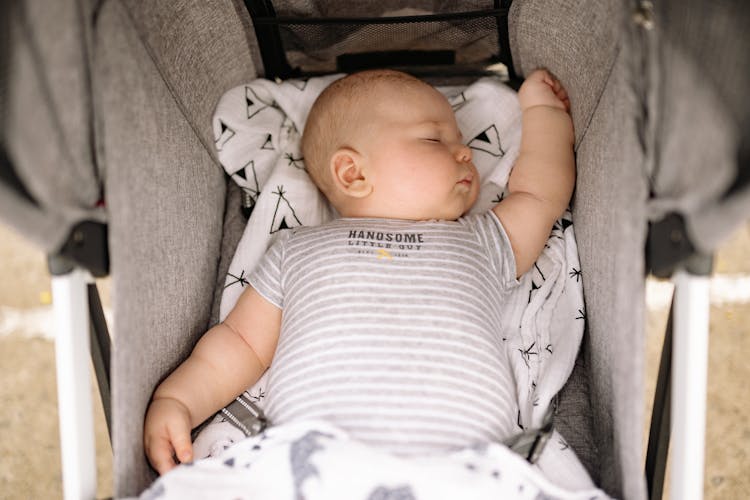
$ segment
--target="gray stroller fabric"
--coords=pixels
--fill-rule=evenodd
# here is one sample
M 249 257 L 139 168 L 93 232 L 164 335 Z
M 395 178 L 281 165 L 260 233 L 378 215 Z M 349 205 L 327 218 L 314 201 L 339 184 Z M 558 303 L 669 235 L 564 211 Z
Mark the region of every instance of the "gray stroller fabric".
M 571 99 L 577 146 L 577 185 L 572 206 L 583 276 L 587 326 L 582 355 L 573 377 L 561 394 L 561 413 L 570 418 L 555 420 L 561 432 L 581 457 L 597 484 L 613 496 L 636 499 L 645 497 L 641 442 L 643 423 L 643 320 L 645 212 L 642 202 L 647 197 L 646 178 L 638 167 L 641 158 L 630 115 L 628 88 L 629 69 L 621 34 L 623 23 L 621 3 L 613 1 L 555 2 L 554 8 L 542 0 L 513 3 L 510 34 L 515 66 L 524 75 L 539 66 L 546 66 L 564 82 Z M 589 401 L 580 401 L 587 394 Z
M 125 298 L 115 304 L 115 328 L 117 335 L 113 365 L 115 475 L 117 496 L 136 494 L 154 477 L 144 460 L 140 439 L 143 414 L 153 387 L 185 356 L 209 322 L 209 308 L 218 272 L 219 243 L 224 239 L 225 258 L 229 257 L 241 225 L 235 221 L 234 230 L 222 231 L 224 181 L 211 160 L 210 112 L 223 91 L 253 78 L 242 10 L 197 2 L 176 4 L 112 2 L 103 5 L 97 25 L 97 87 L 102 89 L 104 144 L 108 170 L 108 199 L 111 221 L 111 245 L 115 296 Z M 571 57 L 546 45 L 541 59 L 525 46 L 539 33 L 530 19 L 539 13 L 519 7 L 513 18 L 524 71 L 545 64 L 565 80 L 571 79 L 572 98 L 581 97 L 574 111 L 579 144 L 605 87 L 609 87 L 611 108 L 618 82 L 608 80 L 616 53 L 612 39 L 617 30 L 616 20 L 601 24 L 600 40 L 587 41 Z M 640 381 L 610 373 L 602 380 L 611 381 L 598 399 L 599 411 L 593 417 L 589 408 L 590 360 L 582 358 L 577 378 L 562 398 L 559 420 L 572 444 L 610 491 L 619 495 L 621 468 L 607 466 L 618 461 L 619 445 L 633 437 L 627 432 L 611 443 L 611 400 L 622 385 L 640 387 Z M 571 6 L 555 15 L 555 21 L 572 35 L 587 10 L 606 20 L 606 6 Z M 619 171 L 620 157 L 604 164 L 607 144 L 589 146 L 591 160 L 581 170 L 604 176 Z M 595 224 L 585 238 L 590 260 L 600 258 L 599 229 Z M 598 327 L 597 318 L 612 318 L 612 295 L 600 295 L 601 315 L 594 314 L 592 330 Z M 620 120 L 607 111 L 598 114 L 602 129 Z M 643 417 L 625 413 L 624 419 L 637 429 Z M 639 252 L 632 252 L 622 268 L 639 259 Z M 593 265 L 589 280 L 597 281 L 597 267 Z M 590 423 L 603 429 L 592 437 Z M 622 293 L 639 293 L 637 284 Z M 590 356 L 594 363 L 602 363 L 600 354 Z M 549 12 L 538 21 L 550 23 Z M 610 241 L 615 245 L 620 235 L 612 234 Z M 589 79 L 575 75 L 591 71 Z M 632 317 L 632 311 L 624 310 L 622 317 Z M 639 339 L 640 335 L 624 335 L 628 339 Z M 212 31 L 221 25 L 221 36 Z M 602 321 L 605 329 L 615 324 Z M 602 55 L 591 59 L 592 51 Z M 596 463 L 608 465 L 597 470 Z M 132 251 L 143 247 L 143 254 Z
M 750 101 L 746 95 L 750 85 L 750 39 L 746 32 L 750 22 L 750 3 L 726 0 L 713 2 L 665 0 L 655 3 L 653 17 L 654 28 L 643 37 L 634 36 L 633 46 L 643 60 L 650 83 L 643 98 L 647 100 L 649 116 L 640 118 L 648 157 L 644 165 L 650 179 L 653 196 L 648 205 L 650 220 L 656 221 L 673 211 L 685 216 L 688 236 L 697 250 L 708 255 L 742 222 L 750 218 Z
M 112 371 L 115 496 L 137 495 L 155 476 L 145 461 L 141 441 L 143 417 L 153 387 L 187 355 L 197 339 L 216 318 L 216 302 L 226 269 L 243 226 L 236 189 L 230 187 L 215 160 L 210 116 L 222 92 L 256 77 L 257 56 L 249 18 L 241 2 L 197 1 L 169 2 L 112 0 L 101 3 L 97 12 L 87 11 L 93 25 L 93 79 L 101 176 L 106 172 L 105 191 L 109 221 L 115 319 Z M 633 363 L 640 363 L 638 320 L 623 334 L 621 318 L 637 317 L 641 280 L 629 278 L 626 268 L 642 265 L 638 240 L 613 230 L 610 221 L 597 216 L 601 204 L 608 206 L 624 228 L 642 227 L 639 215 L 617 210 L 630 191 L 640 189 L 623 167 L 626 144 L 614 149 L 608 139 L 622 121 L 616 112 L 622 87 L 617 47 L 618 20 L 609 16 L 608 4 L 568 2 L 551 12 L 540 2 L 516 2 L 511 14 L 511 36 L 519 71 L 527 72 L 539 65 L 547 66 L 565 82 L 573 100 L 579 159 L 579 187 L 575 205 L 588 306 L 589 333 L 573 379 L 563 392 L 556 423 L 594 475 L 611 494 L 621 495 L 624 475 L 635 477 L 632 498 L 640 497 L 640 471 L 628 465 L 639 448 L 631 438 L 643 417 L 630 413 L 629 398 L 639 397 L 640 379 L 632 379 L 628 365 L 609 372 L 605 369 L 614 349 L 633 353 Z M 631 241 L 618 265 L 612 267 L 606 255 L 615 255 L 621 240 Z M 597 282 L 625 278 L 616 298 L 613 289 Z M 616 300 L 624 297 L 636 309 L 618 308 Z M 624 191 L 607 181 L 621 175 Z M 625 340 L 616 345 L 605 340 L 612 337 Z M 590 39 L 590 25 L 600 26 Z M 613 404 L 622 393 L 627 400 Z M 80 163 L 92 168 L 92 159 Z M 586 38 L 575 35 L 585 28 Z M 559 33 L 544 27 L 559 26 Z M 539 41 L 545 31 L 550 40 Z
M 187 352 L 208 325 L 208 307 L 217 273 L 218 244 L 224 235 L 225 249 L 231 251 L 234 236 L 222 232 L 216 203 L 223 203 L 223 189 L 210 161 L 210 114 L 222 90 L 252 79 L 252 75 L 237 73 L 237 56 L 247 60 L 246 72 L 252 67 L 246 45 L 244 54 L 236 54 L 246 41 L 240 20 L 245 13 L 214 5 L 166 6 L 156 3 L 106 3 L 99 16 L 97 61 L 104 106 L 104 142 L 107 155 L 112 257 L 115 294 L 129 299 L 115 304 L 117 338 L 127 338 L 127 343 L 117 343 L 113 366 L 115 433 L 117 495 L 135 494 L 153 477 L 146 466 L 139 440 L 143 415 L 152 388 Z M 640 322 L 634 322 L 632 331 L 616 337 L 622 344 L 606 342 L 610 335 L 599 332 L 622 331 L 623 319 L 639 316 L 638 301 L 627 300 L 635 309 L 618 307 L 613 287 L 596 286 L 596 282 L 622 280 L 619 294 L 642 297 L 642 274 L 631 270 L 642 262 L 639 240 L 617 230 L 595 215 L 600 205 L 622 207 L 629 188 L 640 189 L 623 166 L 625 146 L 615 150 L 606 138 L 623 122 L 612 109 L 618 108 L 623 79 L 612 77 L 616 64 L 618 19 L 610 17 L 607 4 L 569 4 L 554 12 L 526 1 L 513 8 L 511 32 L 522 72 L 544 64 L 569 84 L 579 147 L 579 216 L 583 227 L 581 253 L 586 260 L 584 278 L 597 298 L 590 298 L 600 310 L 589 314 L 588 357 L 582 358 L 576 380 L 563 394 L 558 420 L 570 442 L 610 493 L 621 495 L 623 473 L 635 478 L 631 498 L 638 498 L 643 488 L 638 460 L 642 416 L 629 400 L 640 399 L 641 379 L 620 375 L 639 372 L 627 366 L 608 372 L 613 349 L 633 352 L 632 363 L 640 365 Z M 643 217 L 621 210 L 614 214 L 623 228 L 643 228 Z M 534 46 L 549 24 L 558 25 L 561 38 Z M 601 255 L 616 255 L 623 239 L 632 246 L 616 267 Z M 232 40 L 225 34 L 208 44 L 215 26 L 236 27 Z M 144 196 L 165 176 L 173 179 L 180 174 L 176 185 L 167 183 L 156 195 Z M 577 38 L 574 33 L 595 23 L 601 28 L 590 38 Z M 151 262 L 131 250 L 150 240 Z M 613 418 L 612 402 L 622 394 L 625 399 Z M 607 181 L 621 174 L 624 189 Z M 133 218 L 134 207 L 151 215 Z M 602 387 L 588 388 L 595 379 Z M 135 122 L 142 124 L 137 131 L 130 129 Z M 131 96 L 128 103 L 119 98 L 124 94 Z M 594 402 L 594 412 L 589 407 L 589 396 Z M 198 67 L 187 69 L 187 60 Z M 606 87 L 608 98 L 600 103 Z M 179 215 L 190 213 L 190 221 Z M 602 246 L 601 235 L 609 235 Z
M 240 217 L 237 196 L 227 196 L 227 181 L 215 160 L 210 116 L 219 97 L 228 89 L 256 77 L 246 31 L 232 3 L 199 0 L 175 2 L 107 2 L 101 7 L 96 28 L 96 87 L 102 102 L 102 135 L 108 175 L 106 195 L 110 217 L 110 238 L 115 335 L 112 364 L 113 443 L 116 496 L 138 495 L 155 476 L 146 463 L 141 440 L 144 411 L 156 384 L 187 356 L 200 335 L 208 328 L 215 290 L 224 277 L 232 252 L 232 218 Z
M 81 220 L 104 221 L 105 211 L 96 205 L 102 194 L 100 174 L 96 167 L 93 128 L 94 106 L 90 83 L 89 39 L 91 35 L 91 24 L 87 22 L 88 2 L 67 0 L 57 2 L 35 1 L 5 1 L 0 9 L 3 22 L 4 51 L 13 48 L 4 55 L 2 91 L 4 95 L 2 110 L 2 145 L 9 159 L 16 167 L 11 174 L 23 187 L 23 191 L 14 188 L 14 183 L 0 182 L 0 212 L 9 224 L 47 253 L 55 253 L 60 249 L 74 225 Z M 2 179 L 7 179 L 5 170 Z

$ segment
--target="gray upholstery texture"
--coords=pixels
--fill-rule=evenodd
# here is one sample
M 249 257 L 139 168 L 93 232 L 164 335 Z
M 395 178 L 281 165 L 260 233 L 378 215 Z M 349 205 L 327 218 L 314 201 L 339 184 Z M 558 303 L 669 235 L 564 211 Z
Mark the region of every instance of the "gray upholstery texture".
M 219 322 L 219 315 L 222 295 L 225 287 L 227 273 L 236 248 L 245 229 L 246 221 L 241 209 L 241 189 L 234 181 L 228 181 L 227 186 L 225 216 L 221 246 L 221 254 L 215 287 L 213 302 L 210 319 L 210 324 L 215 324 Z
M 590 0 L 579 2 L 570 0 L 558 1 L 551 5 L 547 0 L 518 0 L 511 5 L 509 24 L 510 42 L 514 65 L 518 73 L 526 75 L 538 67 L 546 67 L 563 82 L 570 97 L 576 136 L 576 145 L 580 143 L 587 130 L 594 111 L 600 99 L 609 74 L 612 70 L 616 53 L 618 49 L 620 3 L 613 0 L 600 1 Z
M 251 50 L 241 50 L 244 42 L 251 43 L 232 5 L 209 5 L 185 2 L 164 7 L 157 3 L 112 2 L 105 5 L 99 18 L 97 63 L 102 77 L 105 146 L 111 216 L 113 273 L 115 277 L 116 317 L 116 352 L 114 360 L 116 493 L 122 496 L 138 492 L 152 476 L 144 461 L 140 440 L 143 413 L 153 386 L 179 362 L 208 325 L 212 297 L 217 297 L 227 262 L 243 223 L 230 213 L 222 222 L 223 207 L 236 205 L 236 196 L 224 197 L 223 181 L 212 161 L 210 117 L 221 90 L 252 79 Z M 538 65 L 548 66 L 569 87 L 579 148 L 579 188 L 575 209 L 589 308 L 602 308 L 588 314 L 590 327 L 586 339 L 586 357 L 581 358 L 574 380 L 560 409 L 567 426 L 566 436 L 610 493 L 626 492 L 621 478 L 633 476 L 632 460 L 641 440 L 631 443 L 632 429 L 639 426 L 643 416 L 626 404 L 616 416 L 612 399 L 638 397 L 640 380 L 631 378 L 630 366 L 609 366 L 641 337 L 623 329 L 621 318 L 639 317 L 637 301 L 627 300 L 628 308 L 617 305 L 628 292 L 638 296 L 641 253 L 633 250 L 639 243 L 639 218 L 626 210 L 632 193 L 607 181 L 618 176 L 631 183 L 633 170 L 623 169 L 623 149 L 613 148 L 608 137 L 617 133 L 620 80 L 611 76 L 617 53 L 617 26 L 604 5 L 597 8 L 567 2 L 552 13 L 537 2 L 517 2 L 511 32 L 514 55 L 524 73 Z M 640 469 L 630 490 L 638 492 L 627 497 L 640 498 Z M 611 213 L 605 218 L 598 204 L 606 204 Z M 592 420 L 596 431 L 592 438 L 588 433 Z M 598 381 L 596 387 L 587 388 L 588 380 Z M 608 341 L 613 337 L 626 339 L 621 343 Z M 594 406 L 593 416 L 588 409 L 589 398 Z M 572 36 L 578 30 L 591 36 Z
M 102 7 L 96 28 L 96 86 L 102 119 L 100 123 L 107 182 L 114 306 L 114 344 L 112 364 L 113 432 L 115 496 L 138 495 L 155 476 L 146 463 L 141 440 L 144 413 L 154 386 L 186 357 L 196 340 L 208 328 L 215 288 L 218 281 L 222 243 L 227 184 L 223 171 L 215 161 L 210 116 L 219 97 L 228 89 L 256 76 L 244 29 L 231 2 L 197 0 L 176 2 L 140 2 L 130 11 L 128 2 L 110 1 Z
M 256 55 L 256 43 L 249 21 L 249 17 L 241 0 L 220 1 L 179 0 L 167 2 L 132 0 L 121 0 L 140 39 L 141 44 L 153 62 L 185 118 L 210 154 L 215 157 L 211 120 L 217 100 L 230 83 L 236 85 L 247 81 L 248 75 L 256 75 L 253 59 Z
M 253 29 L 242 0 L 30 0 L 3 3 L 2 38 L 10 46 L 2 98 L 2 140 L 32 201 L 22 198 L 0 181 L 0 215 L 47 253 L 56 251 L 75 223 L 85 219 L 109 222 L 115 318 L 112 374 L 115 496 L 137 495 L 155 477 L 145 460 L 141 443 L 143 418 L 153 387 L 186 357 L 199 336 L 216 320 L 224 275 L 245 223 L 239 214 L 239 192 L 217 163 L 210 118 L 223 92 L 263 73 Z M 745 96 L 750 80 L 750 4 L 739 0 L 667 0 L 655 2 L 653 28 L 635 28 L 629 13 L 636 0 L 515 0 L 510 14 L 510 40 L 516 69 L 521 75 L 543 65 L 560 78 L 570 94 L 576 137 L 578 178 L 572 207 L 583 272 L 587 324 L 584 345 L 569 384 L 562 391 L 557 415 L 560 429 L 599 485 L 615 496 L 638 500 L 645 497 L 642 463 L 643 394 L 644 246 L 648 221 L 674 210 L 684 213 L 696 247 L 708 253 L 750 212 L 750 173 L 750 101 Z M 309 2 L 286 0 L 285 13 L 341 15 L 395 10 L 402 2 Z M 458 2 L 419 0 L 415 6 L 456 11 Z M 466 0 L 468 9 L 485 5 L 478 0 Z M 107 210 L 97 206 L 104 188 Z
M 591 409 L 590 394 L 590 384 L 586 343 L 583 343 L 570 377 L 557 396 L 554 418 L 554 426 L 561 435 L 565 443 L 572 448 L 597 485 L 600 481 L 598 463 L 599 455 L 593 432 L 594 427 Z M 562 446 L 561 442 L 556 444 Z
M 584 339 L 584 357 L 579 362 L 570 383 L 561 394 L 561 404 L 564 414 L 562 433 L 584 462 L 599 485 L 614 496 L 637 500 L 645 496 L 641 451 L 642 428 L 643 300 L 643 249 L 646 227 L 644 205 L 647 196 L 646 181 L 629 111 L 629 64 L 621 45 L 621 4 L 614 1 L 566 1 L 551 3 L 543 0 L 521 0 L 513 3 L 511 10 L 510 40 L 516 70 L 525 75 L 537 67 L 547 67 L 561 80 L 570 95 L 577 144 L 577 185 L 573 203 L 573 214 L 583 274 L 587 329 Z M 588 418 L 593 426 L 593 435 L 586 436 Z
M 617 497 L 637 499 L 646 497 L 642 462 L 644 330 L 644 250 L 646 231 L 645 199 L 648 193 L 636 137 L 623 102 L 629 68 L 621 51 L 617 64 L 591 122 L 589 129 L 577 152 L 578 178 L 573 204 L 576 233 L 582 267 L 588 329 L 585 339 L 589 372 L 594 436 L 598 452 L 597 463 L 601 487 Z
M 5 220 L 44 251 L 50 253 L 59 250 L 73 225 L 83 219 L 102 221 L 106 218 L 103 209 L 96 207 L 101 195 L 101 183 L 93 159 L 92 129 L 93 104 L 90 91 L 88 46 L 89 24 L 85 20 L 90 12 L 87 0 L 62 0 L 54 2 L 35 0 L 23 2 L 12 2 L 2 7 L 9 33 L 5 34 L 10 50 L 8 67 L 3 69 L 7 78 L 4 99 L 2 139 L 15 166 L 16 173 L 33 201 L 20 197 L 5 184 L 0 183 L 0 212 Z
M 650 34 L 651 44 L 640 48 L 652 60 L 651 111 L 653 123 L 651 129 L 657 146 L 652 149 L 651 174 L 654 197 L 649 203 L 649 217 L 658 221 L 666 212 L 677 211 L 685 216 L 689 235 L 698 250 L 709 255 L 741 223 L 750 217 L 750 104 L 745 93 L 750 86 L 750 38 L 746 34 L 750 21 L 750 3 L 739 0 L 725 0 L 713 2 L 667 0 L 655 4 L 654 21 L 656 28 Z M 740 177 L 745 179 L 745 185 L 735 184 Z

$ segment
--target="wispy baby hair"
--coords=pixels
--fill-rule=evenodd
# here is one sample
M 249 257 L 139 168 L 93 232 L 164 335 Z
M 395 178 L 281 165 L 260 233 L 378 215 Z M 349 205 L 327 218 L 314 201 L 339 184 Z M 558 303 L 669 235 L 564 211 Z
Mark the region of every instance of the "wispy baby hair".
M 398 71 L 382 69 L 358 72 L 335 81 L 322 92 L 313 105 L 307 119 L 302 138 L 302 151 L 308 173 L 319 188 L 324 194 L 329 195 L 332 187 L 332 181 L 328 166 L 335 151 L 342 147 L 351 146 L 351 141 L 367 123 L 367 109 L 363 104 L 377 91 L 381 89 L 393 91 L 392 85 L 422 86 L 427 84 L 408 74 Z

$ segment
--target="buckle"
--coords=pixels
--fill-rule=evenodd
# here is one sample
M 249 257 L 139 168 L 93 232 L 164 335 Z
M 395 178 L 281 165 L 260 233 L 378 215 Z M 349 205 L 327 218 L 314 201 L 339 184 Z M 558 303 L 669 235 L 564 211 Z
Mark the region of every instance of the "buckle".
M 529 463 L 533 464 L 537 462 L 552 434 L 554 428 L 553 423 L 554 408 L 551 403 L 543 419 L 542 426 L 536 429 L 527 430 L 519 434 L 513 436 L 503 441 L 506 446 L 526 459 Z
M 262 410 L 243 393 L 227 406 L 221 410 L 222 415 L 232 424 L 239 429 L 248 437 L 257 435 L 265 430 L 268 425 L 268 421 L 265 416 Z

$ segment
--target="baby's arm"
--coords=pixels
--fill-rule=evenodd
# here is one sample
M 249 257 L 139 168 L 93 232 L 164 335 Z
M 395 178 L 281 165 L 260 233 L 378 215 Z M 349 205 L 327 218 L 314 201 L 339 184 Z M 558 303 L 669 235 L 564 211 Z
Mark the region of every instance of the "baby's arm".
M 275 350 L 281 323 L 281 310 L 260 296 L 251 286 L 240 297 L 236 305 L 224 321 L 207 331 L 197 344 L 189 357 L 157 387 L 147 412 L 144 428 L 144 448 L 153 467 L 162 475 L 176 465 L 173 456 L 183 463 L 192 460 L 191 430 L 230 402 L 258 379 L 270 364 Z
M 524 82 L 519 90 L 519 96 L 522 112 L 522 135 L 520 153 L 509 179 L 509 194 L 493 210 L 502 223 L 509 237 L 516 261 L 517 277 L 532 267 L 548 240 L 552 226 L 568 206 L 575 182 L 574 138 L 572 121 L 568 112 L 570 106 L 567 94 L 558 81 L 547 70 L 535 70 Z

